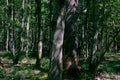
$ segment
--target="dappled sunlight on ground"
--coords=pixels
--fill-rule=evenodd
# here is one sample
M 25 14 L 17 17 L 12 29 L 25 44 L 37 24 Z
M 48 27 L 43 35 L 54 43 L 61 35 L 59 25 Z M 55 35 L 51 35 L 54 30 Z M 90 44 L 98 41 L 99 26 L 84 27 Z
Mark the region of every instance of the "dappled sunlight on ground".
M 105 61 L 100 65 L 98 70 L 99 74 L 100 75 L 96 76 L 95 80 L 120 80 L 120 53 L 117 53 L 113 54 L 106 54 L 105 57 Z
M 36 69 L 35 66 L 36 59 L 34 58 L 30 58 L 22 57 L 22 59 L 20 59 L 19 63 L 15 65 L 13 65 L 11 56 L 9 56 L 11 55 L 7 53 L 5 54 L 1 54 L 0 52 L 0 57 L 2 65 L 1 63 L 0 68 L 0 80 L 46 80 L 48 76 L 48 72 L 50 60 L 47 58 L 43 58 L 41 63 L 41 67 L 40 69 Z M 105 56 L 105 60 L 100 64 L 97 70 L 98 71 L 96 75 L 95 80 L 120 80 L 120 53 L 112 54 L 107 53 Z
M 47 72 L 45 72 L 40 69 L 36 69 L 34 68 L 36 59 L 32 58 L 28 59 L 30 58 L 24 58 L 21 60 L 20 60 L 18 64 L 14 65 L 12 63 L 12 59 L 8 58 L 7 59 L 7 55 L 6 58 L 4 55 L 4 58 L 2 53 L 2 55 L 0 54 L 1 61 L 3 65 L 4 66 L 0 66 L 0 80 L 45 80 L 48 76 Z M 47 65 L 48 66 L 47 64 L 42 64 L 43 67 Z M 41 63 L 46 63 L 46 60 L 42 60 L 45 61 Z

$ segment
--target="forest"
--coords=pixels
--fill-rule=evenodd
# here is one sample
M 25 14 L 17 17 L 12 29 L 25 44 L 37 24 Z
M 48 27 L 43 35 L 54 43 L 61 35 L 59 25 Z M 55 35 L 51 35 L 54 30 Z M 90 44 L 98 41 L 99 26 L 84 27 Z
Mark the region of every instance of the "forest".
M 0 80 L 120 80 L 120 0 L 0 0 Z

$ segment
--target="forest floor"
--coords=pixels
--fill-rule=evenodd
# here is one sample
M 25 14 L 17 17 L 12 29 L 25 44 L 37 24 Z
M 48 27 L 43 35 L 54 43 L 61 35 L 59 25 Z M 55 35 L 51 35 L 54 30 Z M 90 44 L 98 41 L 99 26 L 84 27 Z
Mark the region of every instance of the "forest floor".
M 0 63 L 0 80 L 46 80 L 46 79 L 48 76 L 47 72 L 49 67 L 49 59 L 45 58 L 42 59 L 41 68 L 42 69 L 36 69 L 35 66 L 36 59 L 34 58 L 29 58 L 21 57 L 20 62 L 19 60 L 19 64 L 15 65 L 12 64 L 12 57 L 10 53 L 1 53 L 0 51 L 0 57 L 2 65 Z
M 12 63 L 12 57 L 10 53 L 0 52 L 0 59 L 2 64 L 0 64 L 0 80 L 46 80 L 48 76 L 49 63 L 49 59 L 45 58 L 42 59 L 41 68 L 42 69 L 38 69 L 34 68 L 35 64 L 35 58 L 29 58 L 21 57 L 19 63 L 20 64 L 14 65 Z M 105 56 L 105 60 L 103 61 L 101 65 L 99 65 L 98 70 L 98 74 L 95 78 L 95 80 L 120 80 L 120 53 L 113 54 L 107 53 Z
M 120 53 L 107 53 L 105 56 L 105 60 L 103 61 L 101 65 L 99 65 L 98 69 L 98 73 L 99 73 L 97 77 L 96 75 L 96 80 L 120 80 Z

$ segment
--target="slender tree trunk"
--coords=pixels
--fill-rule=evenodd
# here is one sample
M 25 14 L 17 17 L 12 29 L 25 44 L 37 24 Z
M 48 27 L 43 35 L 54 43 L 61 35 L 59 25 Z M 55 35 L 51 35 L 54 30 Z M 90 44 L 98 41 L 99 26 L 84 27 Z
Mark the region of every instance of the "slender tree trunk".
M 6 45 L 6 51 L 8 51 L 9 47 L 9 30 L 7 28 L 7 32 Z M 9 4 L 8 0 L 6 0 L 7 10 L 8 17 L 7 18 L 8 28 L 9 26 L 9 19 L 8 21 L 9 17 Z
M 8 26 L 9 28 L 9 44 L 10 52 L 12 53 L 13 57 L 13 62 L 14 64 L 15 52 L 14 39 L 14 11 L 13 6 L 14 8 L 13 4 L 14 6 L 14 0 L 8 0 L 9 6 L 9 14 L 8 12 L 9 20 Z M 11 4 L 13 5 L 10 5 Z
M 115 22 L 113 20 L 112 24 L 113 28 L 113 52 L 116 53 L 117 53 L 117 37 L 115 35 L 116 31 Z
M 4 52 L 5 50 L 6 37 L 7 35 L 6 36 L 6 31 L 5 20 L 3 20 L 2 25 L 3 28 L 4 26 L 3 32 L 4 30 L 3 35 L 3 40 L 2 45 L 3 43 L 3 48 L 2 48 Z M 4 13 L 5 15 L 5 12 Z
M 36 52 L 35 57 L 37 57 L 37 25 L 35 26 L 34 35 L 33 33 L 34 37 L 34 44 L 33 51 L 35 54 Z
M 52 44 L 53 36 L 52 38 L 53 34 L 53 28 L 52 17 L 53 13 L 51 12 L 53 11 L 52 8 L 53 7 L 52 4 L 52 0 L 50 0 L 49 3 L 50 9 L 49 7 L 50 11 L 49 15 L 50 23 L 50 39 L 49 44 L 50 42 L 49 49 L 49 53 L 52 53 Z
M 6 34 L 7 32 L 6 36 L 7 35 L 6 41 L 6 45 L 5 48 L 6 46 L 6 50 L 8 53 L 9 45 L 8 47 L 9 43 L 9 32 L 7 28 Z
M 88 32 L 89 34 L 89 29 L 88 24 L 89 26 L 88 22 L 89 24 L 89 13 L 90 9 L 89 11 L 90 3 L 90 1 L 88 0 L 86 2 L 86 8 L 85 15 L 86 13 L 85 19 L 84 23 L 85 21 L 84 25 L 86 30 L 85 34 L 86 32 L 86 37 L 85 42 L 86 40 L 86 44 L 85 47 L 86 45 L 85 50 L 86 51 L 85 54 L 86 56 L 85 57 L 87 61 L 89 54 L 89 36 Z
M 35 0 L 37 5 L 36 6 L 36 18 L 37 22 L 38 34 L 38 40 L 37 41 L 38 47 L 37 51 L 38 50 L 37 58 L 36 62 L 36 66 L 39 67 L 41 62 L 42 54 L 42 37 L 43 37 L 41 23 L 41 0 Z
M 95 73 L 94 72 L 96 69 L 98 64 L 97 61 L 97 56 L 96 58 L 97 54 L 98 46 L 97 48 L 98 44 L 98 31 L 99 33 L 98 28 L 98 20 L 97 22 L 98 18 L 98 13 L 95 12 L 98 12 L 97 9 L 98 11 L 97 7 L 98 9 L 97 4 L 98 4 L 97 1 L 93 0 L 93 8 L 92 6 L 93 10 L 92 12 L 93 12 L 92 16 L 93 14 L 92 19 L 93 17 L 92 23 L 93 21 L 93 36 L 92 34 L 93 38 L 92 36 L 93 40 L 92 38 L 91 51 L 90 58 L 89 69 L 91 73 Z
M 27 19 L 26 31 L 27 33 L 27 38 L 26 51 L 26 55 L 28 58 L 29 45 L 29 37 L 30 33 L 29 35 L 30 22 L 30 14 L 31 6 L 30 2 L 32 1 L 28 0 L 28 11 L 27 16 L 28 14 Z
M 20 29 L 18 33 L 18 39 L 17 44 L 18 42 L 17 48 L 17 52 L 14 59 L 14 64 L 18 64 L 19 59 L 21 51 L 23 47 L 22 44 L 23 46 L 22 38 L 22 34 L 24 33 L 22 33 L 24 25 L 24 15 L 23 17 L 24 11 L 24 2 L 26 1 L 22 0 L 22 13 L 21 11 L 22 15 L 22 18 L 21 25 Z
M 22 4 L 21 8 L 22 6 L 21 12 L 22 16 L 21 27 L 20 39 L 21 37 L 20 41 L 21 39 L 21 45 L 20 43 L 21 47 L 20 47 L 22 51 L 23 49 L 23 38 L 22 37 L 25 24 L 24 26 L 25 23 L 23 22 L 25 21 L 24 14 L 25 2 L 25 0 L 22 0 Z
M 29 26 L 30 22 L 30 14 L 27 19 L 27 24 L 26 29 L 27 35 L 27 39 L 26 52 L 26 56 L 28 57 L 29 45 L 29 30 L 30 24 Z
M 34 48 L 34 30 L 32 28 L 31 38 L 32 36 L 32 40 L 31 43 L 32 41 L 31 45 L 32 51 Z

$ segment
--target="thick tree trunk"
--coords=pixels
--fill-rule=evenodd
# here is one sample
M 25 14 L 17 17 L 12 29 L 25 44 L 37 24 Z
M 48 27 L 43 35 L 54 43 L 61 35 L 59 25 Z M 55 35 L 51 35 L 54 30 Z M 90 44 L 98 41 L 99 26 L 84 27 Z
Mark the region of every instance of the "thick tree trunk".
M 67 12 L 66 19 L 66 25 L 65 32 L 64 47 L 64 52 L 65 50 L 64 55 L 64 67 L 67 72 L 67 74 L 69 77 L 76 78 L 79 76 L 79 68 L 80 70 L 78 55 L 78 43 L 77 28 L 77 22 L 78 16 L 76 12 L 77 12 L 78 2 L 78 0 L 68 0 L 67 3 L 67 9 L 66 14 Z
M 51 65 L 49 75 L 48 80 L 62 80 L 62 79 L 63 65 L 62 67 L 63 64 L 62 59 L 63 55 L 62 51 L 63 49 L 62 48 L 63 44 L 64 32 L 65 24 L 64 17 L 65 7 L 63 6 L 60 12 L 60 15 L 58 17 L 56 26 L 56 30 L 54 35 L 53 46 L 52 56 L 51 61 Z

